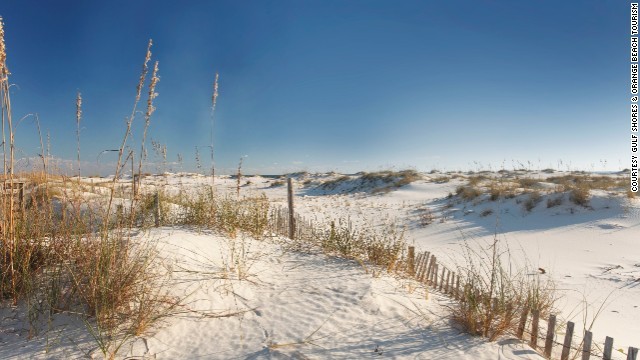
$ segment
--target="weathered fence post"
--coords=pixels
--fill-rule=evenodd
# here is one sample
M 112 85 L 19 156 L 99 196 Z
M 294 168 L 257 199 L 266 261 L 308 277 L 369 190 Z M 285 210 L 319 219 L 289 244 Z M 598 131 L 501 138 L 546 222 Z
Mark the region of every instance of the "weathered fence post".
M 584 336 L 583 343 L 582 356 L 582 360 L 589 360 L 591 354 L 592 334 L 590 331 L 586 331 Z
M 444 289 L 445 294 L 448 294 L 449 292 L 449 284 L 451 275 L 451 271 L 448 271 L 447 274 Z
M 614 339 L 608 336 L 607 336 L 605 340 L 605 344 L 603 354 L 603 360 L 612 360 L 611 357 L 612 356 L 613 344 Z
M 440 290 L 442 293 L 444 283 L 445 281 L 445 274 L 446 268 L 444 265 L 442 268 L 442 272 L 440 282 L 439 292 Z
M 118 204 L 117 206 L 116 204 L 116 221 L 118 225 L 119 226 L 123 220 L 123 206 L 122 204 Z
M 418 280 L 419 279 L 421 274 L 422 262 L 425 254 L 423 253 L 419 253 L 416 257 L 415 268 L 415 272 L 414 279 Z
M 427 269 L 426 277 L 426 281 L 427 285 L 430 285 L 431 283 L 433 268 L 435 261 L 435 256 L 433 255 L 431 255 L 429 263 Z
M 571 348 L 571 344 L 574 330 L 574 323 L 572 322 L 568 322 L 562 351 L 561 356 L 561 360 L 568 360 Z
M 638 350 L 638 348 L 633 347 L 629 347 L 628 349 L 627 360 L 637 360 Z
M 529 310 L 530 309 L 526 308 L 522 312 L 519 324 L 517 329 L 517 333 L 516 334 L 519 339 L 523 339 L 523 336 L 526 323 L 528 316 Z
M 438 269 L 438 265 L 436 261 L 434 261 L 433 277 L 433 281 L 432 283 L 434 288 L 437 288 L 438 281 L 437 277 Z
M 548 322 L 547 335 L 546 333 L 545 346 L 544 353 L 545 357 L 550 358 L 551 356 L 554 337 L 555 331 L 556 316 L 552 314 L 549 318 Z
M 288 188 L 287 190 L 288 198 L 289 220 L 289 237 L 290 239 L 294 239 L 295 235 L 295 222 L 294 213 L 293 192 L 292 179 L 289 177 L 287 180 L 287 184 Z
M 451 278 L 448 289 L 448 294 L 453 296 L 455 297 L 454 287 L 455 281 L 455 276 L 456 276 L 455 272 L 451 272 Z
M 429 258 L 430 254 L 429 252 L 424 252 L 420 264 L 420 269 L 419 274 L 417 278 L 419 282 L 423 283 L 429 262 Z
M 156 192 L 154 196 L 154 213 L 155 227 L 159 227 L 160 225 L 160 203 L 159 192 Z
M 411 276 L 415 276 L 415 247 L 413 246 L 409 246 L 408 249 L 408 271 Z
M 530 346 L 535 349 L 537 348 L 537 344 L 539 327 L 539 315 L 540 313 L 538 309 L 536 309 L 532 311 L 532 328 L 531 335 Z
M 19 191 L 18 193 L 19 205 L 21 209 L 24 209 L 24 184 L 23 182 L 19 182 L 18 185 Z

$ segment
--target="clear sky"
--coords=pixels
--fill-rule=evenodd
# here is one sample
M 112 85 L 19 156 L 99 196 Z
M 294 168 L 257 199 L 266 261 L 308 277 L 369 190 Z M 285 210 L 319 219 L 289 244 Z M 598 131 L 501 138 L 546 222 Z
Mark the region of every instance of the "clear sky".
M 76 158 L 75 121 L 75 96 L 79 90 L 83 98 L 81 157 L 90 173 L 101 150 L 118 148 L 121 143 L 149 38 L 154 39 L 153 59 L 159 61 L 160 81 L 148 138 L 167 145 L 169 162 L 175 163 L 180 153 L 184 163 L 172 165 L 172 170 L 194 170 L 195 146 L 201 147 L 204 168 L 209 166 L 211 88 L 215 72 L 220 73 L 220 91 L 214 120 L 214 145 L 217 168 L 231 172 L 243 155 L 245 172 L 272 174 L 302 170 L 350 172 L 412 167 L 422 171 L 512 167 L 591 169 L 620 169 L 629 167 L 629 3 L 625 1 L 522 1 L 504 0 L 442 1 L 347 0 L 243 1 L 105 1 L 1 0 L 0 13 L 4 20 L 12 87 L 11 98 L 15 120 L 37 112 L 43 128 L 51 132 L 51 154 L 64 159 Z M 36 127 L 30 116 L 19 125 L 15 136 L 21 157 L 37 157 L 40 152 Z M 142 115 L 136 118 L 131 145 L 140 149 Z M 99 158 L 104 173 L 116 155 L 108 153 Z M 157 160 L 150 151 L 149 162 Z

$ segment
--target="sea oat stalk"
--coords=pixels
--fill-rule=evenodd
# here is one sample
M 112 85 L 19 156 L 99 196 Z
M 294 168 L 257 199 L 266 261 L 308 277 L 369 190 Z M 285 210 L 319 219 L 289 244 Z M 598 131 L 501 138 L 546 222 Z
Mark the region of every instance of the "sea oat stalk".
M 77 151 L 78 179 L 78 183 L 80 180 L 81 173 L 80 154 L 80 124 L 82 113 L 82 97 L 79 91 L 76 98 L 76 123 L 77 127 L 76 131 L 77 139 Z
M 6 48 L 4 40 L 4 25 L 3 20 L 0 16 L 0 93 L 2 100 L 2 131 L 4 166 L 4 187 L 8 186 L 13 192 L 14 184 L 14 153 L 15 149 L 14 136 L 8 78 L 10 74 L 6 64 Z M 14 255 L 16 251 L 14 212 L 14 196 L 9 196 L 7 205 L 7 197 L 3 197 L 2 203 L 3 207 L 2 228 L 3 252 L 9 252 L 2 257 L 8 260 L 9 275 L 11 279 L 11 292 L 13 295 L 14 304 L 17 302 L 16 292 L 17 288 L 15 267 L 14 266 Z M 9 158 L 7 161 L 6 140 L 7 131 L 9 138 Z
M 220 74 L 216 73 L 214 82 L 213 87 L 212 101 L 211 114 L 210 137 L 210 145 L 211 167 L 212 185 L 214 184 L 215 174 L 214 151 L 213 129 L 214 127 L 214 115 L 218 94 L 219 75 Z
M 148 128 L 150 124 L 150 120 L 152 115 L 155 110 L 153 103 L 153 100 L 159 95 L 155 92 L 155 88 L 159 80 L 158 73 L 158 67 L 159 63 L 157 61 L 155 62 L 149 87 L 147 103 L 147 109 L 145 113 L 145 122 L 141 144 L 141 150 L 139 159 L 138 174 L 138 188 L 140 187 L 140 183 L 142 175 L 142 164 L 143 160 L 146 156 L 146 150 L 145 145 Z
M 106 217 L 109 218 L 113 201 L 115 187 L 120 174 L 124 150 L 129 136 L 131 132 L 131 127 L 136 114 L 137 106 L 141 97 L 141 94 L 148 71 L 148 62 L 150 61 L 152 53 L 151 49 L 153 42 L 150 38 L 148 45 L 142 70 L 136 90 L 136 95 L 133 108 L 130 116 L 127 118 L 126 129 L 121 145 L 118 150 L 118 158 L 113 179 L 113 185 L 110 190 L 110 194 L 107 209 Z M 133 209 L 134 205 L 132 198 L 131 208 Z M 106 226 L 104 230 L 105 232 L 108 230 Z M 136 193 L 132 195 L 135 197 Z M 132 178 L 134 175 L 132 172 Z

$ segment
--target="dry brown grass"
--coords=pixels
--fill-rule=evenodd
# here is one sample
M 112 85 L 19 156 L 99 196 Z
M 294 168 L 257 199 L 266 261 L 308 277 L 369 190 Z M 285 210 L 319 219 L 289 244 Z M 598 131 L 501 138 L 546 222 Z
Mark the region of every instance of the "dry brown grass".
M 6 65 L 6 48 L 4 42 L 4 25 L 0 18 L 0 93 L 2 100 L 4 167 L 2 177 L 4 186 L 0 194 L 0 304 L 8 299 L 15 305 L 26 307 L 31 334 L 37 333 L 40 325 L 49 322 L 56 313 L 63 312 L 82 318 L 106 357 L 113 358 L 125 340 L 149 330 L 179 300 L 167 296 L 162 282 L 166 277 L 154 243 L 133 241 L 131 224 L 114 222 L 110 213 L 117 181 L 121 172 L 122 157 L 146 73 L 146 65 L 150 58 L 150 42 L 134 106 L 120 150 L 116 172 L 108 199 L 103 199 L 102 203 L 93 201 L 84 196 L 85 185 L 67 178 L 52 176 L 47 166 L 48 151 L 41 142 L 44 171 L 26 175 L 28 191 L 22 204 L 7 189 L 12 189 L 18 180 L 14 171 L 14 130 L 11 118 L 8 72 Z M 79 131 L 82 97 L 78 94 L 76 101 L 76 131 L 79 161 Z M 150 100 L 155 97 L 154 84 L 150 90 Z M 149 101 L 147 112 L 149 117 L 153 109 Z
M 458 266 L 458 272 L 463 278 L 464 284 L 461 299 L 450 308 L 453 319 L 463 327 L 469 334 L 487 337 L 491 342 L 506 334 L 515 332 L 522 311 L 539 310 L 542 316 L 546 316 L 553 308 L 556 299 L 555 286 L 550 278 L 539 276 L 530 277 L 531 271 L 526 267 L 515 270 L 510 263 L 509 256 L 509 250 L 501 246 L 496 237 L 490 247 L 480 247 L 479 251 L 471 247 L 467 242 L 463 249 L 466 260 L 464 264 Z
M 471 186 L 458 186 L 456 189 L 456 194 L 462 199 L 466 201 L 470 201 L 475 199 L 481 195 L 483 193 L 481 189 Z
M 540 192 L 536 191 L 531 191 L 530 193 L 529 191 L 527 198 L 523 203 L 523 207 L 525 211 L 530 212 L 542 201 L 542 196 Z

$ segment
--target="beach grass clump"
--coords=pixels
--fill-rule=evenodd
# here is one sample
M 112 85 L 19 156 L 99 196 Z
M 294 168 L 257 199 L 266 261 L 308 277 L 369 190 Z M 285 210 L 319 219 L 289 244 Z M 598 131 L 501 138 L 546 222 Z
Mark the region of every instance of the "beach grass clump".
M 456 194 L 462 199 L 466 201 L 470 201 L 475 199 L 481 195 L 483 194 L 482 190 L 476 187 L 469 185 L 465 186 L 458 186 L 456 189 Z
M 542 201 L 542 196 L 540 192 L 538 191 L 533 191 L 529 192 L 526 199 L 525 199 L 523 203 L 523 207 L 525 211 L 530 212 Z
M 588 186 L 580 185 L 571 188 L 570 190 L 569 197 L 570 201 L 577 205 L 585 207 L 589 207 L 590 194 L 590 190 Z
M 191 225 L 206 229 L 216 230 L 234 237 L 241 231 L 252 235 L 255 239 L 260 239 L 264 236 L 269 224 L 270 204 L 265 194 L 240 198 L 228 196 L 219 196 L 208 186 L 191 195 L 187 195 L 175 200 L 182 210 L 176 222 L 183 225 Z
M 418 210 L 418 223 L 421 227 L 425 227 L 433 223 L 435 219 L 433 212 L 427 207 L 425 207 Z
M 432 183 L 433 182 L 440 184 L 448 183 L 451 179 L 451 177 L 447 176 L 439 176 L 437 177 L 432 179 Z
M 496 201 L 502 198 L 508 199 L 516 197 L 517 192 L 513 184 L 508 182 L 492 182 L 489 186 L 488 190 L 489 194 L 489 199 L 492 201 Z
M 123 200 L 115 198 L 132 121 L 137 112 L 135 104 L 131 117 L 127 119 L 127 126 L 112 184 L 107 189 L 108 200 L 98 196 L 98 200 L 87 196 L 86 191 L 94 186 L 83 184 L 80 177 L 73 180 L 52 173 L 48 165 L 50 151 L 45 149 L 41 139 L 42 171 L 18 176 L 15 172 L 15 128 L 12 120 L 6 49 L 4 41 L 4 24 L 0 17 L 0 92 L 3 132 L 8 140 L 2 143 L 5 168 L 0 178 L 0 306 L 20 307 L 26 310 L 30 336 L 37 334 L 42 327 L 52 323 L 56 314 L 63 313 L 82 319 L 106 358 L 114 358 L 126 339 L 142 334 L 152 328 L 179 300 L 168 296 L 164 284 L 170 274 L 162 265 L 155 242 L 134 238 L 133 222 L 113 221 L 112 206 Z M 150 91 L 146 117 L 147 123 L 153 111 L 152 99 L 156 97 L 157 62 Z M 150 40 L 135 102 L 137 106 L 146 75 L 151 45 Z M 81 98 L 76 96 L 76 134 L 79 138 L 79 129 Z M 128 203 L 135 204 L 132 191 L 120 194 L 129 196 Z M 21 185 L 24 191 L 17 195 Z
M 532 271 L 526 266 L 515 270 L 509 259 L 509 251 L 502 246 L 496 238 L 489 247 L 472 247 L 467 242 L 463 248 L 465 256 L 465 262 L 458 266 L 458 272 L 463 279 L 464 287 L 459 295 L 460 299 L 450 307 L 451 314 L 454 321 L 462 326 L 465 331 L 473 335 L 482 336 L 493 341 L 506 334 L 515 333 L 521 314 L 526 311 L 538 310 L 542 316 L 547 316 L 552 311 L 556 298 L 555 286 L 552 280 L 540 273 L 531 276 Z
M 516 180 L 519 186 L 520 187 L 526 189 L 531 189 L 537 187 L 535 186 L 539 184 L 539 181 L 535 179 L 527 177 L 521 177 L 523 178 L 519 178 Z
M 551 197 L 550 196 L 547 200 L 547 208 L 551 208 L 553 207 L 560 206 L 563 202 L 563 196 L 557 196 L 553 198 Z
M 344 175 L 343 175 L 334 179 L 328 180 L 323 182 L 320 186 L 321 189 L 328 190 L 333 190 L 340 186 L 342 184 L 351 180 L 351 177 Z
M 404 231 L 398 229 L 395 225 L 390 225 L 378 230 L 369 229 L 365 230 L 355 229 L 349 221 L 339 220 L 338 222 L 332 221 L 328 229 L 321 238 L 321 247 L 326 254 L 335 255 L 349 259 L 354 259 L 364 263 L 382 267 L 389 271 L 393 270 L 394 266 L 400 259 L 405 246 Z
M 481 175 L 477 175 L 469 176 L 468 181 L 468 185 L 474 187 L 478 186 L 479 185 L 483 182 L 490 179 L 487 175 L 479 174 Z
M 397 171 L 391 171 L 389 170 L 362 174 L 361 178 L 364 184 L 376 186 L 373 191 L 374 193 L 381 192 L 389 192 L 395 189 L 405 186 L 422 179 L 422 176 L 417 171 L 410 169 Z

